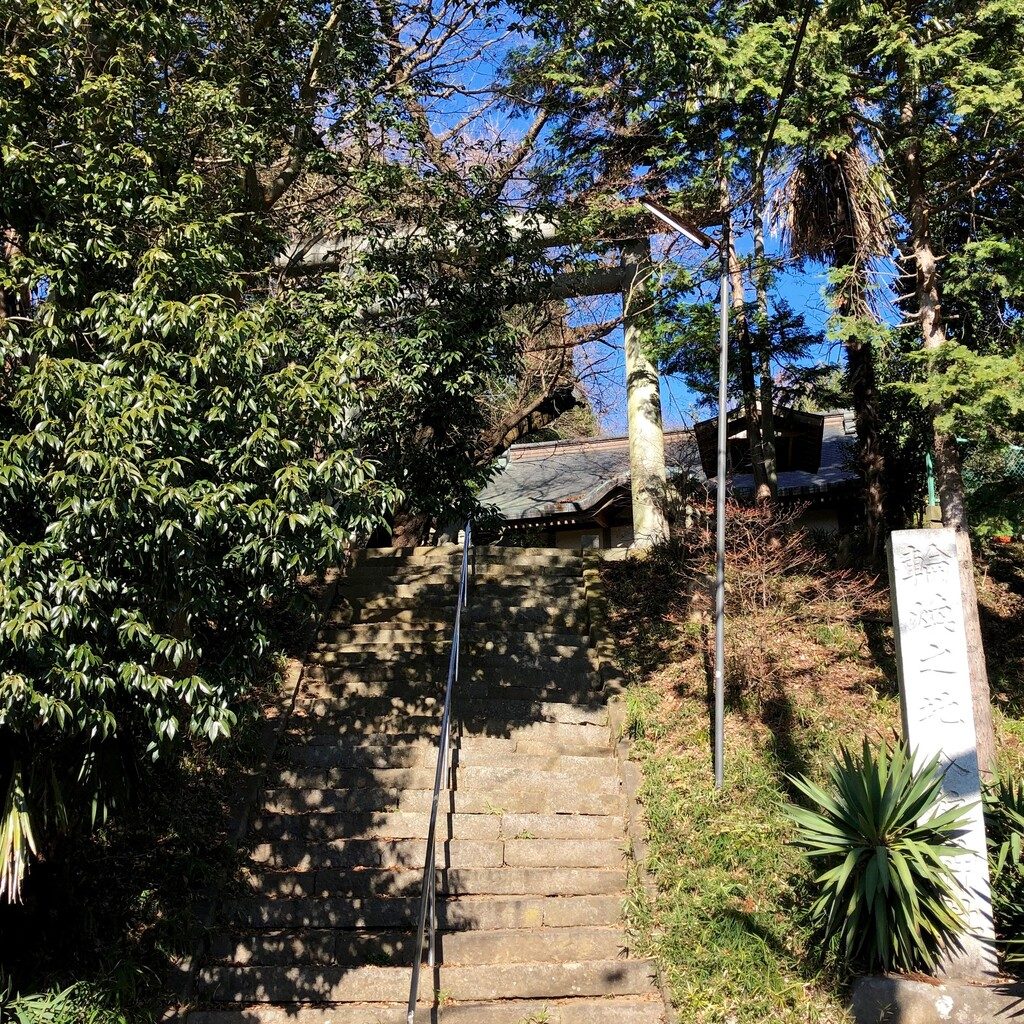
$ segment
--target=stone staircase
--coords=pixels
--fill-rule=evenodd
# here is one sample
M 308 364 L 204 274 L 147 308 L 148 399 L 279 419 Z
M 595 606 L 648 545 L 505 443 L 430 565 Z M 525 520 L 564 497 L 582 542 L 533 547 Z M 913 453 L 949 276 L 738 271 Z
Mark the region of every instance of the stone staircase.
M 665 1017 L 651 962 L 633 957 L 621 916 L 627 879 L 625 798 L 608 715 L 588 655 L 588 622 L 581 555 L 556 550 L 477 548 L 472 553 L 469 605 L 464 613 L 462 665 L 453 708 L 453 792 L 442 796 L 438 856 L 439 966 L 423 969 L 417 1018 L 456 1024 L 655 1024 Z M 196 1005 L 187 1024 L 400 1024 L 405 1018 L 422 868 L 461 549 L 450 546 L 400 552 L 387 548 L 360 553 L 313 651 L 254 826 L 249 894 L 225 901 L 196 982 Z

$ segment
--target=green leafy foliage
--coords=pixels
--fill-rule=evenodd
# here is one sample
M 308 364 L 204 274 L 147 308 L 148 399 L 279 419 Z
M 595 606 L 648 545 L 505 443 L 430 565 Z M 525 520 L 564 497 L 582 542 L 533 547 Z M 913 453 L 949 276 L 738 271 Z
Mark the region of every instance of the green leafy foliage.
M 0 830 L 0 896 L 15 897 L 33 850 L 43 854 L 61 829 L 100 821 L 130 794 L 140 761 L 176 753 L 186 739 L 218 740 L 233 727 L 235 703 L 275 645 L 270 621 L 296 601 L 295 579 L 338 563 L 353 542 L 381 526 L 400 502 L 431 514 L 466 509 L 487 469 L 475 460 L 482 382 L 509 363 L 515 344 L 500 315 L 519 268 L 485 169 L 469 185 L 425 162 L 421 139 L 384 77 L 377 23 L 369 6 L 292 0 L 263 9 L 233 2 L 152 4 L 145 0 L 15 2 L 5 12 L 5 48 L 0 60 L 0 147 L 4 168 L 0 221 L 0 787 L 8 802 Z M 336 240 L 332 258 L 320 263 L 286 255 L 324 236 Z M 378 153 L 352 139 L 380 138 Z
M 1024 853 L 1024 781 L 1003 778 L 986 787 L 984 794 L 985 821 L 992 883 L 993 909 L 997 938 L 1006 944 L 1006 959 L 1013 964 L 1024 965 Z
M 1009 445 L 1001 444 L 990 435 L 981 435 L 981 443 L 967 445 L 964 455 L 964 478 L 967 491 L 973 531 L 979 538 L 990 538 L 994 536 L 1024 536 L 1024 509 L 1019 498 L 1024 485 L 1024 444 Z
M 963 852 L 953 842 L 965 819 L 960 807 L 940 812 L 941 772 L 937 759 L 916 770 L 913 757 L 902 745 L 872 747 L 865 738 L 860 759 L 844 747 L 830 772 L 831 793 L 800 776 L 791 781 L 816 808 L 791 806 L 788 813 L 798 828 L 796 842 L 810 859 L 825 868 L 815 879 L 821 891 L 811 910 L 823 939 L 843 962 L 873 969 L 908 970 L 933 968 L 943 950 L 955 945 L 966 925 L 948 860 Z
M 110 973 L 95 981 L 84 981 L 38 993 L 20 994 L 5 990 L 0 978 L 0 1023 L 5 1024 L 142 1024 L 146 1018 L 134 1006 L 136 991 L 140 981 L 139 971 L 128 964 L 118 964 Z
M 772 293 L 770 310 L 766 318 L 759 318 L 755 304 L 748 303 L 743 319 L 731 316 L 729 397 L 738 402 L 743 396 L 741 345 L 749 344 L 755 352 L 764 354 L 766 369 L 770 367 L 777 387 L 780 404 L 790 405 L 819 399 L 819 382 L 835 369 L 829 364 L 807 365 L 815 358 L 823 344 L 823 337 L 806 326 L 803 316 L 794 312 L 787 302 Z M 717 308 L 705 298 L 697 302 L 688 279 L 679 282 L 683 291 L 664 280 L 658 298 L 659 314 L 648 332 L 648 345 L 665 373 L 680 375 L 702 406 L 711 406 L 717 401 L 719 348 Z M 744 320 L 751 325 L 745 337 L 739 326 Z

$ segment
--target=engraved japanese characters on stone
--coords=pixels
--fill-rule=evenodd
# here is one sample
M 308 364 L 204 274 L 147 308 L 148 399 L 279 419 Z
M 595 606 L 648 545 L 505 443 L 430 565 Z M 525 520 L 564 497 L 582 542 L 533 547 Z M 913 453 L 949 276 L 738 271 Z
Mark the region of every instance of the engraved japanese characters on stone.
M 927 598 L 919 600 L 912 606 L 907 618 L 906 625 L 906 630 L 923 629 L 941 629 L 947 632 L 954 632 L 956 624 L 956 616 L 952 605 L 949 600 L 939 592 Z
M 919 661 L 922 673 L 932 673 L 942 675 L 954 675 L 956 671 L 952 663 L 953 652 L 950 647 L 931 642 L 921 654 Z
M 920 713 L 920 722 L 925 723 L 933 720 L 948 725 L 957 725 L 965 723 L 965 715 L 963 707 L 955 695 L 949 689 L 942 689 L 924 697 L 921 702 Z
M 894 531 L 890 545 L 890 576 L 905 740 L 921 765 L 937 758 L 942 770 L 942 806 L 962 809 L 966 820 L 958 841 L 965 854 L 951 859 L 950 865 L 962 890 L 970 931 L 962 937 L 963 948 L 943 961 L 944 970 L 968 977 L 988 975 L 996 969 L 985 832 L 980 800 L 981 782 L 979 775 L 966 633 L 955 533 L 948 529 Z
M 920 545 L 911 543 L 902 548 L 899 553 L 901 579 L 940 579 L 950 562 L 950 553 L 933 543 Z

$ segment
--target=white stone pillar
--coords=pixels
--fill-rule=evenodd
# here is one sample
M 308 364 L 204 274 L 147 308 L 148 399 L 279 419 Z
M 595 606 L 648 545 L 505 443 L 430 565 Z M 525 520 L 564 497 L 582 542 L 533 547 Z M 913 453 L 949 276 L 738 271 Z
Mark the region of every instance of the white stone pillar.
M 942 811 L 956 806 L 967 809 L 967 824 L 960 842 L 966 853 L 948 861 L 959 882 L 970 934 L 962 937 L 963 952 L 949 955 L 941 973 L 952 978 L 982 978 L 996 973 L 991 897 L 967 645 L 955 530 L 949 529 L 893 531 L 889 545 L 889 568 L 905 741 L 922 764 L 937 756 L 944 773 Z
M 623 295 L 624 329 L 624 352 L 630 461 L 634 548 L 643 549 L 668 539 L 669 529 L 665 506 L 667 494 L 665 452 L 660 391 L 660 376 L 656 367 L 647 355 L 641 342 L 641 326 L 648 302 L 646 284 L 652 272 L 649 241 L 645 240 L 623 246 L 623 263 L 633 271 L 630 284 Z

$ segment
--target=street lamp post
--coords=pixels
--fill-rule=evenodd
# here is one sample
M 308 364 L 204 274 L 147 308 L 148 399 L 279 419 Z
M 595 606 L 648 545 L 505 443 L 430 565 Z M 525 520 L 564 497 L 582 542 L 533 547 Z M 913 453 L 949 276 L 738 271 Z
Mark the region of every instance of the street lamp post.
M 723 222 L 720 252 L 720 336 L 716 494 L 716 570 L 715 593 L 714 746 L 714 772 L 716 789 L 722 789 L 724 785 L 724 668 L 725 657 L 724 634 L 725 574 L 725 514 L 727 453 L 728 372 L 729 322 L 729 251 L 730 247 L 728 219 Z
M 727 453 L 729 294 L 729 231 L 727 219 L 723 224 L 721 240 L 718 246 L 720 254 L 720 332 L 716 498 L 715 638 L 713 745 L 715 787 L 720 790 L 724 784 L 724 672 L 725 650 L 724 638 L 725 568 L 725 512 Z M 649 197 L 642 197 L 639 201 L 644 208 L 675 231 L 705 248 L 714 246 L 714 241 L 703 232 L 679 218 L 676 214 Z

